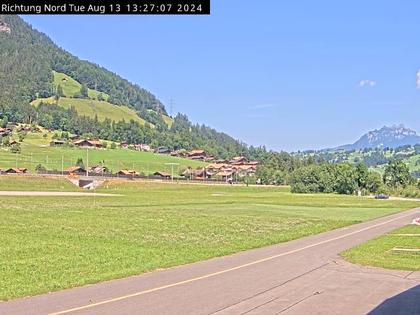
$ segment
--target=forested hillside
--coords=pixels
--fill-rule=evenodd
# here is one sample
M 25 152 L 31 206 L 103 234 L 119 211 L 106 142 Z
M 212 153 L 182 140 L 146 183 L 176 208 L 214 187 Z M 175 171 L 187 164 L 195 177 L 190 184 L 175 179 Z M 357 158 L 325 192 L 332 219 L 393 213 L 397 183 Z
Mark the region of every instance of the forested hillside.
M 227 135 L 206 126 L 192 124 L 185 115 L 180 114 L 168 124 L 165 120 L 166 111 L 164 105 L 150 92 L 93 63 L 81 60 L 57 46 L 46 35 L 35 30 L 18 16 L 10 16 L 0 15 L 0 20 L 9 28 L 11 32 L 0 32 L 0 120 L 21 123 L 37 123 L 45 127 L 71 131 L 78 134 L 88 133 L 95 137 L 112 140 L 149 143 L 155 146 L 166 146 L 171 149 L 187 149 L 202 148 L 215 155 L 223 158 L 248 153 L 247 146 Z M 89 91 L 98 91 L 97 97 L 106 95 L 106 100 L 113 105 L 128 106 L 135 110 L 137 115 L 149 123 L 141 124 L 128 118 L 121 121 L 112 121 L 112 117 L 97 124 L 95 118 L 83 117 L 80 112 L 47 104 L 34 107 L 29 104 L 36 99 L 56 97 L 59 105 L 58 98 L 67 96 L 54 83 L 54 71 L 64 75 L 78 82 L 86 92 L 86 99 L 93 99 Z M 85 97 L 82 95 L 74 95 L 70 97 Z
M 38 92 L 41 96 L 50 96 L 54 93 L 51 88 L 52 78 L 52 70 L 66 74 L 90 88 L 95 89 L 110 95 L 110 102 L 117 105 L 130 105 L 137 109 L 148 108 L 165 112 L 165 108 L 157 98 L 149 92 L 136 85 L 132 84 L 119 76 L 93 63 L 81 60 L 55 45 L 47 36 L 33 29 L 19 17 L 13 16 L 0 15 L 0 20 L 6 23 L 12 29 L 10 33 L 1 33 L 0 39 L 1 55 L 0 66 L 3 74 L 8 76 L 4 81 L 13 87 L 10 97 L 19 97 L 23 95 L 25 100 L 31 101 L 36 97 Z M 5 91 L 2 86 L 1 92 Z

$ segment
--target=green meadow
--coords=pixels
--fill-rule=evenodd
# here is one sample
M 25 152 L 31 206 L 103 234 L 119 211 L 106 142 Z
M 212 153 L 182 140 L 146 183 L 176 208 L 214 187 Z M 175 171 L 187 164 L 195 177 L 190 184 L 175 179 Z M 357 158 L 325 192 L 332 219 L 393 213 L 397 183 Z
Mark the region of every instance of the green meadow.
M 125 120 L 126 122 L 133 120 L 143 125 L 145 124 L 145 120 L 139 117 L 135 111 L 129 107 L 116 105 L 103 101 L 88 99 L 68 98 L 62 97 L 57 101 L 52 97 L 48 98 L 41 98 L 34 101 L 31 103 L 35 106 L 38 106 L 41 102 L 49 104 L 56 104 L 64 108 L 69 109 L 74 107 L 77 113 L 82 116 L 86 116 L 92 118 L 98 117 L 98 121 L 103 121 L 107 118 L 113 121 L 120 121 Z
M 162 268 L 166 268 L 296 239 L 379 217 L 414 207 L 417 203 L 406 201 L 387 201 L 330 194 L 304 195 L 290 193 L 288 188 L 209 185 L 194 185 L 131 181 L 107 181 L 99 192 L 122 195 L 109 197 L 1 197 L 0 210 L 0 234 L 2 238 L 0 245 L 0 301 L 42 293 L 134 275 Z M 26 178 L 0 175 L 0 190 L 53 190 L 64 191 L 79 190 L 61 179 L 45 178 Z
M 74 166 L 78 158 L 82 158 L 84 163 L 90 166 L 103 164 L 109 168 L 115 173 L 122 169 L 132 169 L 145 174 L 151 174 L 157 171 L 171 171 L 171 167 L 165 163 L 176 163 L 174 171 L 180 170 L 189 167 L 197 168 L 206 165 L 205 163 L 182 158 L 173 157 L 165 155 L 161 155 L 150 152 L 140 152 L 132 150 L 120 149 L 85 149 L 65 147 L 51 147 L 49 144 L 52 139 L 53 133 L 49 133 L 45 139 L 42 133 L 28 133 L 21 145 L 21 154 L 16 154 L 12 153 L 6 148 L 0 148 L 0 169 L 15 167 L 26 167 L 32 172 L 39 163 L 49 170 L 56 170 L 61 171 L 63 165 L 65 169 L 71 166 Z M 13 136 L 16 140 L 18 136 Z
M 120 121 L 125 120 L 126 122 L 133 120 L 145 126 L 146 121 L 142 118 L 138 116 L 137 112 L 133 109 L 127 106 L 119 106 L 108 102 L 109 96 L 105 93 L 90 89 L 88 89 L 88 99 L 74 98 L 75 95 L 80 92 L 81 84 L 69 76 L 54 71 L 54 85 L 56 89 L 59 84 L 62 87 L 64 96 L 59 98 L 58 101 L 53 97 L 45 98 L 38 98 L 32 102 L 32 106 L 37 106 L 42 102 L 48 104 L 56 104 L 64 108 L 69 109 L 73 107 L 79 115 L 93 118 L 97 117 L 99 121 L 103 121 L 108 118 L 112 121 Z M 171 117 L 161 114 L 165 123 L 171 128 L 173 121 Z M 104 100 L 100 101 L 99 102 L 98 97 L 101 93 Z M 150 127 L 154 128 L 153 124 L 149 123 Z
M 420 252 L 400 251 L 392 250 L 396 248 L 401 249 L 415 249 L 420 250 L 420 226 L 411 225 L 394 231 L 388 234 L 367 242 L 359 246 L 342 253 L 342 256 L 351 262 L 363 265 L 392 269 L 415 271 L 420 271 Z
M 53 71 L 54 78 L 53 83 L 54 87 L 57 88 L 59 84 L 62 87 L 63 91 L 65 97 L 74 97 L 75 95 L 76 94 L 80 92 L 82 85 L 71 77 L 63 73 L 58 73 L 60 72 Z M 97 99 L 100 94 L 102 94 L 103 98 L 108 101 L 109 95 L 105 93 L 104 93 L 91 89 L 88 88 L 88 94 L 89 98 L 93 99 Z

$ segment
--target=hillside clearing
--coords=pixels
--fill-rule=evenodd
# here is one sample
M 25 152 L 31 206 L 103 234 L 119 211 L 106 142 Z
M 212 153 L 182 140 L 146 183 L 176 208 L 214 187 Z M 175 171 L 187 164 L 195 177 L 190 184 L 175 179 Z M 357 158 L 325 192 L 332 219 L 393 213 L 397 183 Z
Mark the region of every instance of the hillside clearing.
M 108 118 L 112 121 L 120 121 L 125 120 L 126 122 L 133 120 L 143 125 L 145 124 L 145 120 L 139 117 L 135 111 L 129 107 L 123 106 L 114 105 L 105 101 L 100 101 L 88 99 L 83 99 L 69 98 L 61 97 L 57 103 L 53 97 L 50 98 L 38 99 L 32 102 L 33 106 L 38 106 L 41 102 L 49 104 L 56 104 L 64 108 L 69 109 L 74 107 L 78 114 L 82 116 L 86 116 L 94 119 L 96 115 L 99 121 L 103 121 Z
M 78 93 L 80 92 L 82 85 L 71 77 L 63 73 L 58 73 L 60 72 L 53 71 L 54 79 L 53 83 L 55 88 L 57 88 L 59 84 L 62 87 L 64 94 L 65 97 L 69 97 L 69 98 L 73 97 Z M 89 98 L 93 99 L 97 99 L 101 93 L 104 100 L 108 100 L 109 96 L 108 94 L 104 93 L 91 89 L 88 88 L 88 94 Z

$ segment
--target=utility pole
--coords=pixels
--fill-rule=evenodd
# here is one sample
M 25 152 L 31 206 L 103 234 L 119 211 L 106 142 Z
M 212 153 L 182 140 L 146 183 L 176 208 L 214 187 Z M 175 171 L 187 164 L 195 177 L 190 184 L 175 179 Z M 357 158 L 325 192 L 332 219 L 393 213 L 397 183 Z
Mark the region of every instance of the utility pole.
M 171 167 L 171 179 L 173 182 L 174 178 L 174 166 L 178 166 L 180 164 L 178 163 L 165 163 L 165 165 L 170 165 Z
M 62 155 L 61 163 L 61 167 L 62 175 L 64 175 L 64 156 Z
M 87 152 L 86 165 L 86 175 L 88 178 L 89 174 L 89 170 L 88 172 L 89 164 L 89 153 L 88 155 L 89 150 L 87 147 L 86 152 L 87 150 L 86 154 Z

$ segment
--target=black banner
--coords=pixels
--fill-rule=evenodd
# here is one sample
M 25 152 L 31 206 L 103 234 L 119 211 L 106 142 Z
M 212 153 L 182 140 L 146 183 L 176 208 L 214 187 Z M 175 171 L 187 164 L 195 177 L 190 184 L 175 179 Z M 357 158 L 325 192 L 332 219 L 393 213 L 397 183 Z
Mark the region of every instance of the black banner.
M 24 0 L 1 0 L 0 5 L 0 14 L 7 14 L 32 15 L 36 14 L 53 15 L 69 14 L 84 15 L 98 15 L 102 14 L 125 15 L 129 14 L 132 15 L 206 15 L 210 14 L 210 0 L 139 0 L 73 0 L 36 0 L 32 1 Z

